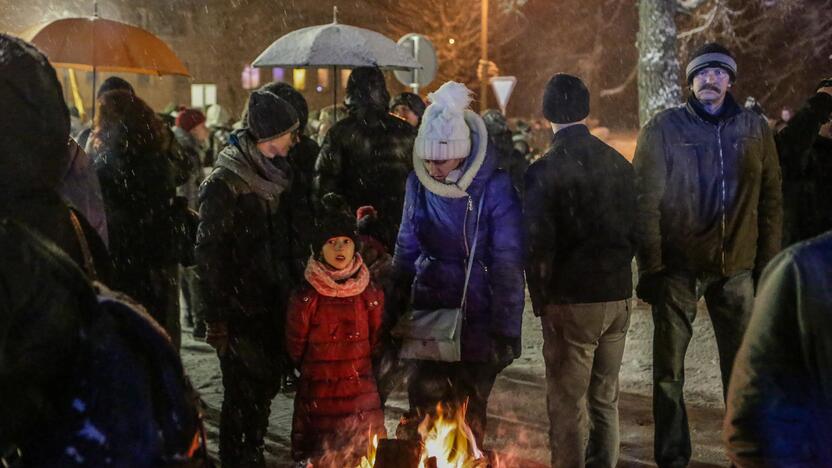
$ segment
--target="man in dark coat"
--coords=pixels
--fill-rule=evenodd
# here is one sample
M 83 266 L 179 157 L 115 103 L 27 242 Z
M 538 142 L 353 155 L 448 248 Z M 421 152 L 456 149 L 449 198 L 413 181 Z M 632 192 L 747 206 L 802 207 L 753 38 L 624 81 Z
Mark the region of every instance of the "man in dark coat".
M 62 89 L 55 72 L 43 54 L 31 45 L 11 36 L 0 34 L 0 101 L 16 111 L 0 113 L 0 216 L 17 220 L 43 235 L 60 247 L 92 277 L 109 284 L 113 280 L 112 265 L 104 243 L 80 212 L 71 209 L 58 193 L 63 178 L 70 168 L 69 135 L 69 115 L 63 98 Z
M 832 231 L 821 236 L 796 244 L 773 259 L 762 277 L 751 320 L 736 358 L 727 399 L 727 409 L 724 424 L 724 438 L 731 461 L 736 467 L 832 467 L 832 364 Z
M 631 262 L 635 249 L 633 230 L 635 215 L 634 173 L 631 164 L 619 153 L 590 134 L 584 123 L 589 111 L 589 92 L 581 80 L 571 75 L 557 74 L 548 82 L 544 96 L 543 112 L 555 132 L 553 143 L 546 155 L 532 165 L 527 172 L 524 220 L 527 246 L 526 273 L 534 311 L 543 323 L 552 467 L 616 466 L 619 448 L 618 419 L 618 378 L 629 321 L 629 299 L 632 294 Z
M 683 395 L 685 354 L 691 337 L 698 297 L 704 295 L 716 336 L 724 392 L 727 388 L 733 361 L 747 323 L 754 295 L 754 280 L 780 248 L 782 229 L 782 197 L 779 165 L 773 137 L 767 124 L 758 114 L 738 106 L 728 91 L 736 76 L 737 66 L 729 51 L 713 42 L 702 47 L 693 55 L 687 67 L 687 77 L 693 91 L 686 104 L 657 114 L 641 131 L 635 155 L 639 281 L 636 294 L 652 306 L 655 329 L 653 357 L 655 437 L 654 456 L 659 467 L 686 466 L 692 453 Z
M 407 123 L 387 113 L 389 97 L 382 72 L 378 68 L 361 67 L 354 69 L 347 82 L 346 101 L 349 115 L 331 128 L 323 142 L 316 166 L 316 190 L 319 200 L 325 193 L 334 192 L 345 198 L 353 211 L 364 205 L 371 205 L 377 210 L 382 230 L 381 241 L 389 251 L 393 250 L 402 212 L 406 179 L 412 167 L 411 159 L 415 130 Z
M 806 104 L 775 136 L 783 177 L 783 200 L 784 208 L 783 245 L 787 246 L 810 238 L 832 229 L 832 141 L 832 80 L 825 80 Z
M 282 196 L 292 185 L 292 171 L 286 159 L 295 141 L 295 131 L 299 126 L 296 112 L 288 102 L 267 91 L 258 90 L 250 95 L 246 127 L 233 133 L 229 145 L 219 154 L 213 171 L 200 188 L 200 218 L 196 249 L 198 282 L 207 325 L 206 341 L 218 351 L 223 378 L 224 395 L 220 423 L 220 455 L 223 466 L 264 466 L 263 446 L 272 399 L 278 392 L 285 359 L 283 336 L 286 307 L 292 285 L 289 246 L 289 226 L 281 209 L 284 200 Z

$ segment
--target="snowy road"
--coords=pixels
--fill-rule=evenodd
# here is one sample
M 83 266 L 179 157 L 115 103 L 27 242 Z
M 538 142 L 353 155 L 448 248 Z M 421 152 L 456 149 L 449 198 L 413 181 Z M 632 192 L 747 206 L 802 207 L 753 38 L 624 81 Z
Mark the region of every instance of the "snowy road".
M 509 452 L 548 466 L 547 422 L 541 328 L 527 304 L 524 320 L 524 355 L 498 377 L 489 404 L 489 423 L 486 447 L 501 452 Z M 636 307 L 633 313 L 621 374 L 621 458 L 619 467 L 655 466 L 652 460 L 651 367 L 651 345 L 652 327 L 649 310 L 643 307 Z M 710 322 L 701 308 L 694 326 L 695 334 L 688 352 L 686 393 L 694 450 L 691 467 L 728 466 L 720 444 L 722 401 L 716 347 Z M 184 329 L 182 354 L 185 367 L 207 406 L 206 424 L 211 452 L 217 455 L 219 410 L 222 399 L 222 389 L 218 363 L 215 355 L 207 344 L 190 339 L 190 330 Z M 292 396 L 280 394 L 273 402 L 267 445 L 269 467 L 289 467 L 289 438 L 291 427 Z M 391 396 L 386 409 L 388 432 L 393 433 L 399 417 L 406 408 L 406 395 L 400 390 Z

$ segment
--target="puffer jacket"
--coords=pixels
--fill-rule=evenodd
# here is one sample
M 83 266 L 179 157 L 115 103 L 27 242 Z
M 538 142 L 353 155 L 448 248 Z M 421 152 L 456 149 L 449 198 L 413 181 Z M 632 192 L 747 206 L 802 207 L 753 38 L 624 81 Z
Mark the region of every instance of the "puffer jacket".
M 823 235 L 790 247 L 770 262 L 762 277 L 752 316 L 734 365 L 729 387 L 723 433 L 730 460 L 739 467 L 832 467 L 832 348 L 832 231 Z
M 333 192 L 343 196 L 353 210 L 365 205 L 373 205 L 378 212 L 382 235 L 380 241 L 391 251 L 394 244 L 401 216 L 407 177 L 412 168 L 411 159 L 413 144 L 416 134 L 415 129 L 404 121 L 389 114 L 386 108 L 387 101 L 376 103 L 371 98 L 372 92 L 387 94 L 385 89 L 362 90 L 348 88 L 349 116 L 335 124 L 328 132 L 322 144 L 315 168 L 316 172 L 315 184 L 318 200 L 327 193 Z M 383 82 L 376 85 L 383 88 Z
M 463 167 L 463 174 L 456 184 L 445 184 L 430 177 L 421 160 L 414 159 L 414 171 L 408 178 L 403 217 L 397 240 L 394 258 L 395 275 L 411 285 L 412 307 L 416 309 L 456 308 L 460 306 L 465 277 L 466 259 L 473 241 L 480 199 L 484 197 L 475 262 L 470 278 L 461 343 L 463 361 L 485 362 L 489 359 L 494 338 L 520 339 L 524 303 L 523 246 L 520 202 L 509 175 L 496 167 L 497 157 L 489 143 L 482 118 L 468 110 L 464 118 L 471 131 L 472 149 Z
M 659 272 L 666 269 L 706 272 L 727 276 L 743 270 L 752 270 L 757 274 L 780 249 L 782 230 L 782 200 L 780 167 L 771 130 L 759 115 L 737 106 L 730 94 L 726 98 L 724 111 L 716 122 L 695 109 L 699 105 L 692 96 L 686 105 L 660 112 L 640 132 L 634 160 L 637 204 L 636 218 L 637 256 L 640 274 Z
M 267 200 L 254 191 L 246 180 L 231 170 L 218 164 L 200 187 L 200 219 L 196 247 L 197 269 L 201 285 L 200 294 L 205 305 L 206 321 L 236 321 L 255 316 L 271 316 L 275 314 L 275 305 L 287 303 L 292 285 L 289 263 L 290 253 L 290 234 L 284 212 L 280 209 L 285 191 L 277 198 Z M 221 152 L 219 161 L 225 153 L 242 154 L 244 159 L 253 157 L 249 153 L 257 150 L 246 129 L 233 134 L 232 143 Z M 287 162 L 281 160 L 285 170 L 289 170 Z
M 384 302 L 383 292 L 371 283 L 362 293 L 349 297 L 328 297 L 317 292 L 309 283 L 293 294 L 287 312 L 286 335 L 287 351 L 294 362 L 300 365 L 301 376 L 295 401 L 292 432 L 293 454 L 303 454 L 324 446 L 326 441 L 333 442 L 367 436 L 369 430 L 378 433 L 384 431 L 384 417 L 370 358 L 378 345 Z

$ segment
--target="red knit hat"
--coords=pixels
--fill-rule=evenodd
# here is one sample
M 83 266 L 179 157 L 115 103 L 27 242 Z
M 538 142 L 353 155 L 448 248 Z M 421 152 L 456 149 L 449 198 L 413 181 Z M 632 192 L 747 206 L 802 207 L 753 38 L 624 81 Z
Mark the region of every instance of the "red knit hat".
M 176 118 L 176 126 L 184 130 L 189 132 L 194 128 L 206 121 L 205 115 L 200 111 L 196 109 L 185 109 L 178 114 Z

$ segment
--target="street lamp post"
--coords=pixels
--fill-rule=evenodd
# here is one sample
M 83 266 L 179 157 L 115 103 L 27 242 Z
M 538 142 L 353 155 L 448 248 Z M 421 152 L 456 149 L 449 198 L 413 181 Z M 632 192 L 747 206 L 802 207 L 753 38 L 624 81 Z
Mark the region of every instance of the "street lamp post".
M 488 75 L 486 67 L 488 60 L 488 0 L 481 0 L 481 35 L 480 39 L 481 43 L 481 60 L 478 68 L 481 70 L 480 83 L 480 91 L 479 95 L 480 101 L 480 111 L 482 112 L 487 109 Z

